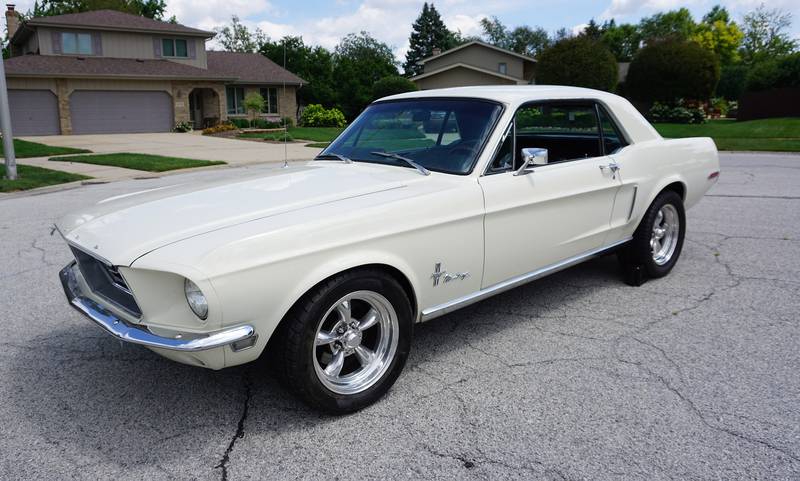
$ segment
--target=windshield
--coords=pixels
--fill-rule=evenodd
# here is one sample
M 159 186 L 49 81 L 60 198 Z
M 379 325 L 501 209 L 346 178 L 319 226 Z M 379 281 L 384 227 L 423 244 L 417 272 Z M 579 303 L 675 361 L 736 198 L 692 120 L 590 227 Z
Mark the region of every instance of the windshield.
M 383 102 L 371 105 L 356 119 L 350 127 L 322 152 L 321 157 L 339 155 L 354 161 L 380 163 L 414 168 L 397 157 L 401 156 L 413 161 L 429 170 L 457 174 L 466 174 L 470 172 L 487 136 L 501 112 L 501 105 L 492 102 L 473 99 L 415 99 L 411 100 Z

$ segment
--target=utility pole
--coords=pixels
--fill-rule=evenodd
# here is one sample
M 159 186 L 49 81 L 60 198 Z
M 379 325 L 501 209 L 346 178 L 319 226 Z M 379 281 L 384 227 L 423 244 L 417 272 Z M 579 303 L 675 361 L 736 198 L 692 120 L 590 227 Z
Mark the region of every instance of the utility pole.
M 6 177 L 10 180 L 16 180 L 17 176 L 16 160 L 13 142 L 7 85 L 2 56 L 0 54 L 0 131 L 2 131 L 4 153 L 5 157 Z

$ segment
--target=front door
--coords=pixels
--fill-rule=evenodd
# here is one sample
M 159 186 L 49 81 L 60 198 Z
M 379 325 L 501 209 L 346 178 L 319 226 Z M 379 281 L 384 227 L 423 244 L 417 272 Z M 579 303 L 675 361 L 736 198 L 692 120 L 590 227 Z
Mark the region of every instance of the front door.
M 480 178 L 485 200 L 485 264 L 482 288 L 547 267 L 603 246 L 610 227 L 610 220 L 615 196 L 620 187 L 619 176 L 607 166 L 613 161 L 605 155 L 594 104 L 569 102 L 561 104 L 536 104 L 524 106 L 518 111 L 504 141 L 486 175 Z M 530 173 L 513 175 L 521 163 L 521 149 L 535 147 L 548 149 L 549 164 L 534 167 Z

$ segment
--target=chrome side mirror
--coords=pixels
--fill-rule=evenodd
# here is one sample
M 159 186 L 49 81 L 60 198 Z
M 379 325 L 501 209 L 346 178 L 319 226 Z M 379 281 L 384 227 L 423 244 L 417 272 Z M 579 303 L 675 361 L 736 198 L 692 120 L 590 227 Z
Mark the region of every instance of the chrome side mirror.
M 522 148 L 522 155 L 523 163 L 519 169 L 514 172 L 513 176 L 524 175 L 533 172 L 532 166 L 546 165 L 548 162 L 548 150 L 544 148 Z

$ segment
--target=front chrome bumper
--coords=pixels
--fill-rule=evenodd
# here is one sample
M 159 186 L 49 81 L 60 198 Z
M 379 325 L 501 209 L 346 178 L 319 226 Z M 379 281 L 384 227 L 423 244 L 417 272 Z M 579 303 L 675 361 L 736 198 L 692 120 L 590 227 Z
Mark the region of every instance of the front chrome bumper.
M 128 323 L 85 295 L 76 277 L 75 269 L 78 267 L 74 261 L 60 271 L 60 279 L 68 300 L 72 306 L 107 332 L 120 340 L 149 347 L 187 352 L 202 351 L 224 346 L 251 338 L 256 334 L 253 327 L 249 325 L 239 326 L 210 333 L 202 337 L 195 337 L 187 339 L 180 337 L 173 338 L 158 336 L 148 331 L 146 327 Z

